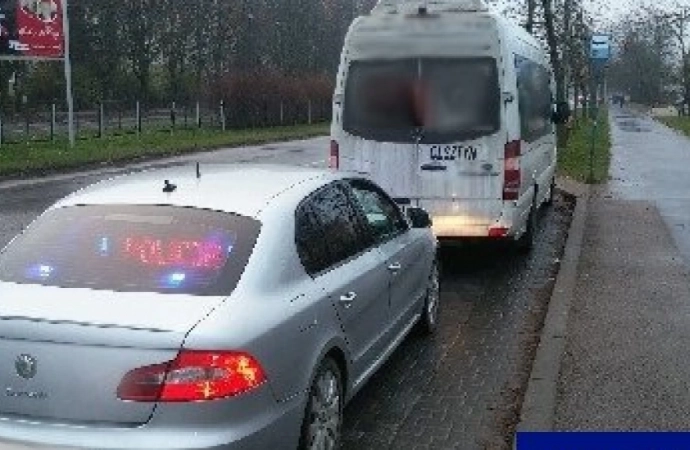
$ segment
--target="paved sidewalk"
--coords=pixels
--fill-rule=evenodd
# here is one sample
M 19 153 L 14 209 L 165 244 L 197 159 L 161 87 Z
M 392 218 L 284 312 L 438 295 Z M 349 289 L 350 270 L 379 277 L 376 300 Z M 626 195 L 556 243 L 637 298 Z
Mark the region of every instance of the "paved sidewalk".
M 569 318 L 566 347 L 561 369 L 556 406 L 555 429 L 564 431 L 585 430 L 690 430 L 690 231 L 690 140 L 647 118 L 630 117 L 626 112 L 613 110 L 612 115 L 614 154 L 611 184 L 606 188 L 596 191 L 590 204 L 575 293 Z

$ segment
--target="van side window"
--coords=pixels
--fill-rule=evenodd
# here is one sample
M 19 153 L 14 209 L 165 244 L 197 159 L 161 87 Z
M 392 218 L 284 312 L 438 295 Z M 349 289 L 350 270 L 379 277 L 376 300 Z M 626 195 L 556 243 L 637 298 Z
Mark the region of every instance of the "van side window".
M 519 108 L 522 139 L 527 142 L 533 142 L 553 132 L 552 113 L 552 104 L 551 77 L 548 69 L 526 58 L 515 55 L 515 61 L 519 102 Z
M 344 188 L 337 183 L 328 186 L 318 191 L 307 199 L 298 209 L 296 217 L 296 244 L 300 258 L 307 272 L 313 275 L 336 265 L 356 255 L 366 249 L 370 245 L 370 240 L 364 230 L 357 211 L 349 200 Z

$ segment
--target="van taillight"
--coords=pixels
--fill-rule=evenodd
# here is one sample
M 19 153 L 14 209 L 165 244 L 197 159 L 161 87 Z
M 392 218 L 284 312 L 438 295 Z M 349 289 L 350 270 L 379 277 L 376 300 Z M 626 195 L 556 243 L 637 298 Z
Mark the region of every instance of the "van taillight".
M 522 177 L 520 164 L 521 150 L 521 141 L 512 141 L 506 144 L 505 149 L 504 174 L 504 178 L 503 199 L 506 201 L 514 201 L 519 199 L 521 187 L 521 181 Z
M 337 141 L 332 140 L 330 146 L 329 168 L 338 170 L 340 167 L 340 158 L 339 145 Z
M 250 355 L 238 352 L 194 351 L 183 351 L 174 360 L 166 363 L 143 367 L 133 370 L 124 376 L 118 388 L 117 395 L 121 400 L 139 402 L 191 402 L 208 401 L 237 396 L 257 388 L 266 381 L 266 376 L 260 364 Z

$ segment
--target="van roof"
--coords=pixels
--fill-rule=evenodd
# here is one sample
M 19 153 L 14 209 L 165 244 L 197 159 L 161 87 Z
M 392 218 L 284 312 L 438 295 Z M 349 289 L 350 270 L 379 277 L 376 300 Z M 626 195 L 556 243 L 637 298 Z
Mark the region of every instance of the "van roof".
M 379 0 L 372 12 L 374 14 L 382 13 L 386 14 L 397 13 L 414 13 L 418 11 L 420 7 L 424 7 L 430 13 L 449 11 L 488 11 L 488 6 L 484 0 L 436 0 L 431 2 L 424 0 Z
M 440 57 L 458 57 L 462 56 L 477 57 L 485 56 L 494 57 L 499 55 L 502 41 L 519 41 L 519 46 L 532 48 L 534 54 L 538 56 L 537 62 L 550 67 L 543 45 L 522 27 L 498 12 L 485 7 L 483 0 L 437 0 L 433 1 L 415 0 L 380 0 L 370 15 L 360 16 L 351 26 L 345 41 L 345 55 L 350 60 L 375 59 L 391 59 L 432 55 Z M 419 15 L 418 7 L 426 3 L 428 9 L 428 16 Z M 472 5 L 484 5 L 482 9 L 459 8 L 458 5 Z

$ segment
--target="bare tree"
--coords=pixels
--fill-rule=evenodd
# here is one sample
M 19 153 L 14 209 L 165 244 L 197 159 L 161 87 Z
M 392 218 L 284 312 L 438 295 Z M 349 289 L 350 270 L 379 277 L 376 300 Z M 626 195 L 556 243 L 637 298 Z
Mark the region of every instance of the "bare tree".
M 159 54 L 160 33 L 158 16 L 152 13 L 161 7 L 160 0 L 124 0 L 120 2 L 123 14 L 122 28 L 126 37 L 127 49 L 126 53 L 132 72 L 139 83 L 139 97 L 146 102 L 151 94 L 151 74 L 152 66 Z
M 189 36 L 193 36 L 194 24 L 187 16 L 188 10 L 188 2 L 184 0 L 167 0 L 168 7 L 163 10 L 160 51 L 163 58 L 168 78 L 169 97 L 173 100 L 178 100 L 186 96 L 186 90 L 184 84 L 184 77 L 189 61 L 188 56 L 191 52 Z
M 535 15 L 536 15 L 537 0 L 526 0 L 527 4 L 526 13 L 525 29 L 530 33 L 534 32 Z
M 672 74 L 675 73 L 684 98 L 687 98 L 687 73 L 688 61 L 687 48 L 682 24 L 683 13 L 675 10 L 672 14 L 649 7 L 634 11 L 619 21 L 615 27 L 619 50 L 616 59 L 612 62 L 609 72 L 610 81 L 613 88 L 631 95 L 634 101 L 645 104 L 652 104 L 669 101 L 670 88 L 674 83 Z
M 690 105 L 690 61 L 688 41 L 688 29 L 690 26 L 690 8 L 676 4 L 674 12 L 666 14 L 655 14 L 655 19 L 662 19 L 669 25 L 669 29 L 675 39 L 680 55 L 680 77 L 682 85 L 683 101 L 683 105 Z M 685 106 L 682 110 L 685 115 L 686 111 Z

